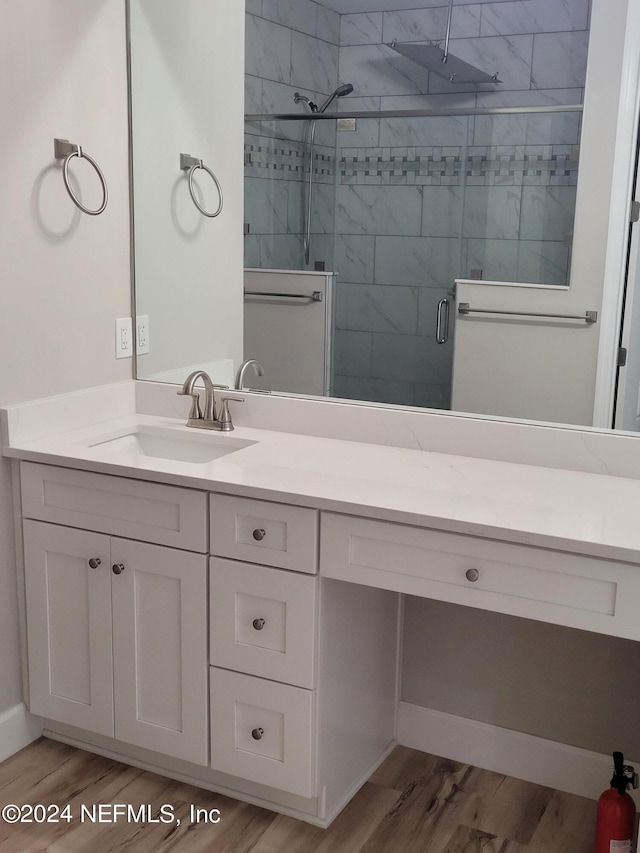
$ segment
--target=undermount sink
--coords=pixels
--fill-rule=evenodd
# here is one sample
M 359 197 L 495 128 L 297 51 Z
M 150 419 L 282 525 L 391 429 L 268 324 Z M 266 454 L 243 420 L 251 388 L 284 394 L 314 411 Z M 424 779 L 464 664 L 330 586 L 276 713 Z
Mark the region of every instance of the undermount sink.
M 175 434 L 169 429 L 138 426 L 130 430 L 108 438 L 104 438 L 89 445 L 93 449 L 111 457 L 121 457 L 130 463 L 140 458 L 152 458 L 199 464 L 204 464 L 252 445 L 256 442 L 209 433 L 189 435 Z

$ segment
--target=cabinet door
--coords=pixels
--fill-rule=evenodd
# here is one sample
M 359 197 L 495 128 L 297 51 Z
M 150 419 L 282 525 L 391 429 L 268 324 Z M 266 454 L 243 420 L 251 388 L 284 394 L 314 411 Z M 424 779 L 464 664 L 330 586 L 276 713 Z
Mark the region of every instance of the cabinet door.
M 30 703 L 32 713 L 111 737 L 114 733 L 113 702 L 110 553 L 108 536 L 32 521 L 24 521 L 24 540 Z
M 201 765 L 208 764 L 207 685 L 207 567 L 205 556 L 164 547 L 117 539 L 111 539 L 115 713 L 115 735 L 117 739 Z

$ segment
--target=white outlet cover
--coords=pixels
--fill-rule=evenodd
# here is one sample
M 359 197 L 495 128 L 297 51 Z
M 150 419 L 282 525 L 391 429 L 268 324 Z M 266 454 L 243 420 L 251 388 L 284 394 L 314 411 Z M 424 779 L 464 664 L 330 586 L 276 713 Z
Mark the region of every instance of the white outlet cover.
M 132 341 L 132 321 L 130 317 L 128 318 L 117 318 L 115 324 L 115 349 L 116 359 L 132 357 L 133 352 Z

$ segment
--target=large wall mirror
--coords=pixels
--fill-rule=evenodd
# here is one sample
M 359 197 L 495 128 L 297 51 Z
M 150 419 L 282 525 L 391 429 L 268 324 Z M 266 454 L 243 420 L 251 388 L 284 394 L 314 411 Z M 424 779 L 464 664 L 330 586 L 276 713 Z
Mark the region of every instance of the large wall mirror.
M 138 353 L 137 377 L 179 382 L 197 365 L 209 370 L 217 383 L 232 384 L 242 361 L 256 358 L 265 368 L 261 377 L 252 366 L 244 373 L 245 388 L 573 424 L 591 424 L 600 329 L 607 211 L 598 211 L 587 188 L 602 178 L 599 158 L 611 155 L 612 140 L 598 140 L 582 116 L 592 17 L 591 0 L 516 4 L 475 0 L 246 0 L 245 80 L 224 80 L 224 87 L 245 87 L 245 127 L 228 151 L 216 150 L 216 128 L 222 120 L 207 62 L 220 31 L 220 9 L 206 0 L 129 0 L 131 63 L 136 311 L 149 319 L 151 347 Z M 214 164 L 229 164 L 244 156 L 244 255 L 217 243 L 204 212 L 215 213 L 220 201 Z M 608 85 L 606 77 L 591 74 L 589 86 Z M 180 153 L 196 159 L 179 164 Z M 636 427 L 632 416 L 622 428 Z

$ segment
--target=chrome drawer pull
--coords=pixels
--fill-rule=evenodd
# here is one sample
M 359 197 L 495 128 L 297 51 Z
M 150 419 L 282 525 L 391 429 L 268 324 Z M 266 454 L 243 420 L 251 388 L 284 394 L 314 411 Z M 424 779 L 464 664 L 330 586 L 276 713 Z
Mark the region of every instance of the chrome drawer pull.
M 114 574 L 119 575 L 124 571 L 125 567 L 122 563 L 118 563 L 120 564 L 115 564 L 112 566 L 112 570 Z
M 90 568 L 94 569 L 98 568 L 101 564 L 101 562 L 100 558 L 90 558 L 88 562 Z
M 257 740 L 261 740 L 264 734 L 264 730 L 261 728 L 257 728 L 252 730 L 252 735 L 253 739 Z
M 264 539 L 266 535 L 266 531 L 263 529 L 254 529 L 252 535 L 255 541 L 260 541 Z
M 257 631 L 261 631 L 264 627 L 266 623 L 264 619 L 262 618 L 258 618 L 254 620 L 253 620 L 252 624 L 254 629 Z
M 467 570 L 465 574 L 466 578 L 469 582 L 476 583 L 479 579 L 479 571 L 474 568 Z

